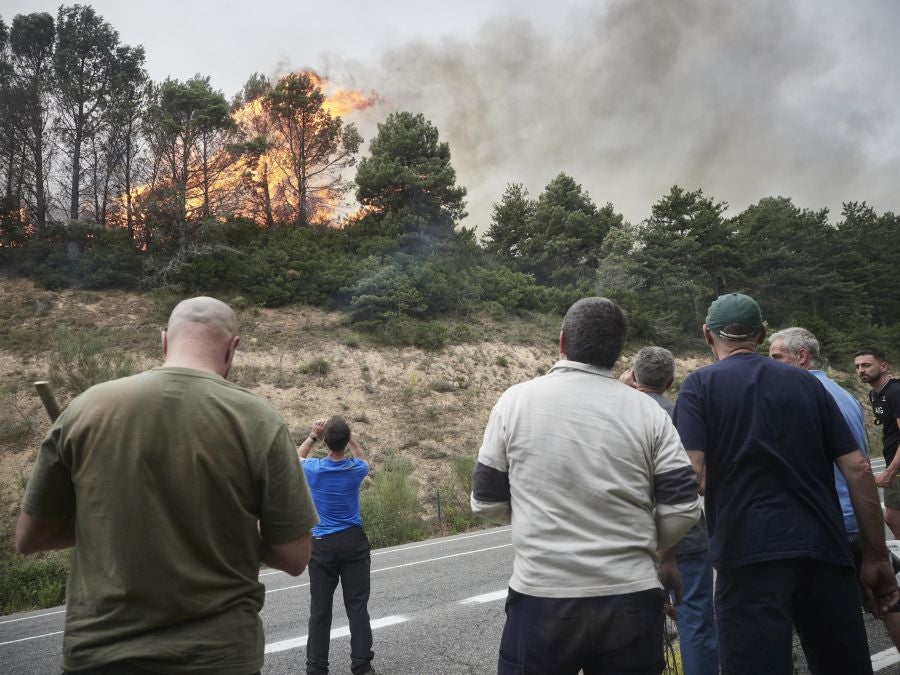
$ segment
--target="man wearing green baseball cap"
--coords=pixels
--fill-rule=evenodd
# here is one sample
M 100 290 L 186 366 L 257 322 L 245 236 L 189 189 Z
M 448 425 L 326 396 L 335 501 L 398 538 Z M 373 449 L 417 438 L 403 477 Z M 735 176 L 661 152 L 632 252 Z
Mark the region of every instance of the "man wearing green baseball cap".
M 709 307 L 703 334 L 718 362 L 689 374 L 681 387 L 674 414 L 675 423 L 705 491 L 711 558 L 717 570 L 716 600 L 721 666 L 729 674 L 771 673 L 789 675 L 792 671 L 792 623 L 796 628 L 812 672 L 823 674 L 871 673 L 867 636 L 859 609 L 857 583 L 835 487 L 832 466 L 835 462 L 847 481 L 860 530 L 863 552 L 861 582 L 881 615 L 900 598 L 887 555 L 880 504 L 869 467 L 833 398 L 811 374 L 756 353 L 767 332 L 758 303 L 747 295 L 732 293 L 719 296 Z

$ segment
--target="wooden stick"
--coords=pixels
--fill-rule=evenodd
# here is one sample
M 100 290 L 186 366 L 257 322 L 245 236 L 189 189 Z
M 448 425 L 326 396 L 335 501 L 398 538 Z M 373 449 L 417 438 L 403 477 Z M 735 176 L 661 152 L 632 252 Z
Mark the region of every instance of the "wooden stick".
M 61 413 L 59 405 L 50 387 L 50 383 L 46 381 L 39 381 L 34 383 L 35 388 L 40 397 L 51 422 L 55 422 Z

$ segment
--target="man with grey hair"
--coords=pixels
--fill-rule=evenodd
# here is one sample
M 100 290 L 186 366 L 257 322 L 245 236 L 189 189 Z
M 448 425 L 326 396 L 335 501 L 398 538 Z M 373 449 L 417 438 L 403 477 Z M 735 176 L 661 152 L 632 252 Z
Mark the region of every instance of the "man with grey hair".
M 507 617 L 500 646 L 498 673 L 573 674 L 580 672 L 624 672 L 659 675 L 664 666 L 662 643 L 664 594 L 657 573 L 657 550 L 673 546 L 698 519 L 700 510 L 696 479 L 668 415 L 648 397 L 616 381 L 610 371 L 619 356 L 628 326 L 623 311 L 609 299 L 596 297 L 579 300 L 567 312 L 559 338 L 559 360 L 545 376 L 508 388 L 492 410 L 473 474 L 472 508 L 477 515 L 510 523 L 515 557 L 506 606 Z
M 847 481 L 860 531 L 862 554 L 860 581 L 880 616 L 896 603 L 900 595 L 886 552 L 880 503 L 867 459 L 859 449 L 835 401 L 812 376 L 756 353 L 767 333 L 758 304 L 747 295 L 733 293 L 722 295 L 710 305 L 702 333 L 718 362 L 689 374 L 681 387 L 673 419 L 705 489 L 711 557 L 718 572 L 715 594 L 722 668 L 730 674 L 772 673 L 789 675 L 792 671 L 792 624 L 796 628 L 812 672 L 835 675 L 872 673 L 866 633 L 859 608 L 857 580 L 834 484 L 832 465 L 836 462 Z
M 260 616 L 266 589 L 258 579 L 260 561 L 296 576 L 304 571 L 310 556 L 310 530 L 318 519 L 286 425 L 269 403 L 225 379 L 239 343 L 237 319 L 229 306 L 213 298 L 198 297 L 177 304 L 162 335 L 164 365 L 134 376 L 95 385 L 71 402 L 43 441 L 29 481 L 17 525 L 16 544 L 20 554 L 75 546 L 68 584 L 62 667 L 68 673 L 114 674 L 173 673 L 248 675 L 261 671 L 265 642 Z
M 719 675 L 719 664 L 717 642 L 717 631 L 713 606 L 713 573 L 708 550 L 708 539 L 705 520 L 701 513 L 701 518 L 686 534 L 676 547 L 661 554 L 661 578 L 680 579 L 672 582 L 675 591 L 676 613 L 682 663 L 686 675 Z M 674 355 L 667 349 L 656 346 L 647 346 L 639 350 L 633 361 L 632 372 L 635 388 L 651 397 L 671 416 L 676 405 L 663 395 L 674 383 L 675 366 Z
M 813 333 L 803 327 L 791 327 L 774 333 L 770 337 L 769 354 L 770 358 L 807 371 L 818 379 L 833 398 L 848 425 L 859 448 L 864 454 L 868 455 L 868 444 L 862 407 L 857 399 L 831 379 L 822 368 L 819 342 Z M 836 487 L 843 515 L 845 528 L 854 554 L 854 560 L 858 568 L 860 562 L 859 527 L 855 516 L 846 481 L 835 465 L 833 470 Z M 900 605 L 895 605 L 883 618 L 889 635 L 896 646 L 900 646 Z

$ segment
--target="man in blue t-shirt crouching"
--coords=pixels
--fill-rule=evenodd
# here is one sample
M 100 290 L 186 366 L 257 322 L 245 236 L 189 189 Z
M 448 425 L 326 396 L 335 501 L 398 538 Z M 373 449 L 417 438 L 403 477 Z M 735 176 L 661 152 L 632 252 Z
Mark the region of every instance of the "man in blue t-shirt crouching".
M 313 529 L 312 553 L 309 568 L 311 602 L 307 646 L 307 674 L 312 675 L 327 675 L 334 590 L 340 580 L 351 634 L 351 670 L 356 675 L 375 673 L 370 663 L 374 656 L 372 648 L 373 641 L 367 605 L 370 592 L 370 545 L 362 526 L 359 505 L 359 488 L 369 471 L 368 457 L 354 438 L 346 420 L 339 415 L 326 420 L 317 420 L 311 432 L 297 449 L 320 521 Z M 323 458 L 308 458 L 310 451 L 319 439 L 323 440 L 328 454 Z M 348 447 L 352 457 L 345 456 Z

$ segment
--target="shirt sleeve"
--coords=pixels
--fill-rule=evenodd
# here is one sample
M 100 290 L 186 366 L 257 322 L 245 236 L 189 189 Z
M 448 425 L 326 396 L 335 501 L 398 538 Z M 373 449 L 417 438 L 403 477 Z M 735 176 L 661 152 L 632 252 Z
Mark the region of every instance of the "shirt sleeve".
M 318 516 L 313 504 L 303 469 L 298 465 L 295 447 L 286 426 L 282 425 L 267 454 L 261 478 L 262 486 L 262 504 L 260 518 L 260 533 L 266 543 L 276 545 L 287 543 L 296 539 L 307 533 L 318 521 Z
M 679 392 L 672 418 L 684 448 L 691 451 L 707 452 L 707 438 L 705 420 L 705 407 L 698 386 L 696 377 L 692 374 L 685 379 Z
M 43 441 L 28 481 L 22 506 L 22 510 L 30 516 L 45 518 L 60 518 L 74 514 L 76 510 L 76 503 L 74 487 L 69 466 L 65 462 L 60 451 L 61 425 L 65 418 L 60 416 Z
M 511 518 L 511 500 L 508 470 L 507 442 L 503 417 L 503 398 L 492 409 L 484 434 L 483 440 L 473 472 L 473 489 L 471 497 L 471 507 L 474 514 L 496 522 L 509 523 Z
M 658 424 L 657 446 L 653 464 L 654 480 L 655 518 L 657 533 L 657 545 L 659 549 L 668 548 L 677 543 L 692 526 L 700 519 L 701 511 L 697 478 L 675 428 L 664 412 L 660 417 Z
M 827 408 L 828 430 L 828 456 L 833 459 L 857 450 L 862 450 L 853 435 L 848 423 L 834 398 L 823 388 L 823 394 Z

